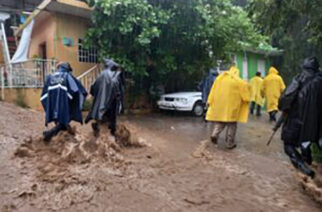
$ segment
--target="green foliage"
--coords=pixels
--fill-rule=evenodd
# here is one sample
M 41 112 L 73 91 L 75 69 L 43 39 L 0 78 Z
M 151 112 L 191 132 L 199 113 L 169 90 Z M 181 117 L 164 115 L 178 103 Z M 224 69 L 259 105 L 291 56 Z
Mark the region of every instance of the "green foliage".
M 163 84 L 168 91 L 191 86 L 191 82 L 200 78 L 202 70 L 206 70 L 215 65 L 217 59 L 229 60 L 229 53 L 241 50 L 243 42 L 255 47 L 266 43 L 265 38 L 258 33 L 244 10 L 231 4 L 230 0 L 113 0 L 88 0 L 89 5 L 94 7 L 92 19 L 95 26 L 88 30 L 86 44 L 97 46 L 101 58 L 107 56 L 116 60 L 123 65 L 127 72 L 130 72 L 135 82 L 135 86 L 146 90 L 154 85 Z
M 258 28 L 262 30 L 267 35 L 272 37 L 271 41 L 273 45 L 284 50 L 283 61 L 281 69 L 288 82 L 300 69 L 300 65 L 305 57 L 315 55 L 320 58 L 322 57 L 322 5 L 321 0 L 312 0 L 308 1 L 298 0 L 251 0 L 248 6 L 249 15 L 255 22 Z

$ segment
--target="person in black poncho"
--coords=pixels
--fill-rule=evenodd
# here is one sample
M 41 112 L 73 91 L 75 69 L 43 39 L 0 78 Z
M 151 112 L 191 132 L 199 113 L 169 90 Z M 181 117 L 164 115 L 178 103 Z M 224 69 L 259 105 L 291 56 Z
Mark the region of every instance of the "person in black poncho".
M 98 135 L 99 131 L 99 125 L 108 122 L 110 130 L 112 135 L 115 135 L 116 129 L 116 118 L 121 100 L 122 96 L 122 87 L 123 85 L 121 77 L 121 69 L 120 65 L 109 59 L 104 59 L 105 68 L 97 79 L 91 87 L 90 93 L 94 98 L 92 107 L 84 123 L 87 123 L 93 119 L 97 121 L 91 124 L 95 135 Z
M 281 137 L 284 142 L 284 151 L 290 158 L 293 165 L 303 173 L 313 178 L 315 174 L 307 164 L 311 165 L 312 161 L 311 151 L 310 147 L 312 143 L 317 143 L 320 148 L 322 148 L 322 74 L 317 58 L 313 57 L 305 59 L 301 73 L 294 77 L 291 83 L 284 92 L 279 101 L 279 108 L 283 113 L 285 121 L 282 131 Z M 301 148 L 301 155 L 298 151 L 297 148 Z

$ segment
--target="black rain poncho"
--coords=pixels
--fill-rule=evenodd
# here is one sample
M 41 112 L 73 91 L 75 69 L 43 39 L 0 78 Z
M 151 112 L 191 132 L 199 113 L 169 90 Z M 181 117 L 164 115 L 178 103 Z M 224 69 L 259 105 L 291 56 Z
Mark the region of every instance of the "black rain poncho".
M 305 60 L 303 67 L 303 71 L 294 78 L 281 97 L 279 103 L 279 109 L 287 114 L 287 118 L 283 127 L 282 134 L 282 140 L 288 143 L 291 143 L 296 146 L 303 142 L 309 141 L 316 142 L 321 138 L 322 124 L 322 72 L 319 71 L 319 65 L 316 58 L 310 58 Z
M 111 107 L 115 107 L 115 104 L 113 104 L 120 95 L 120 72 L 116 71 L 112 71 L 112 69 L 120 67 L 118 64 L 111 60 L 104 60 L 106 67 L 101 73 L 92 86 L 91 85 L 90 93 L 94 98 L 92 107 L 85 121 L 86 123 L 93 119 L 99 121 L 103 121 L 104 117 L 109 110 L 111 110 Z

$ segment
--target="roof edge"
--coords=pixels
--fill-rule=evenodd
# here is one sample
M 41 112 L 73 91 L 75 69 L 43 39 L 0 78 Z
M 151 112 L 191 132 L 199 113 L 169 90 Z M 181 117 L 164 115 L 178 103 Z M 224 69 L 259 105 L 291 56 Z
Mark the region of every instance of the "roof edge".
M 71 6 L 76 8 L 85 10 L 92 11 L 92 7 L 91 9 L 85 2 L 73 0 L 43 0 L 36 8 L 26 20 L 23 24 L 19 26 L 17 30 L 15 31 L 14 35 L 17 36 L 22 33 L 23 29 L 34 19 L 41 13 L 41 11 L 47 10 L 46 9 L 51 3 L 55 3 L 62 4 L 67 6 Z
M 18 27 L 17 31 L 15 31 L 14 35 L 17 36 L 21 33 L 26 26 L 37 16 L 41 13 L 40 12 L 46 8 L 52 0 L 45 0 L 41 3 L 40 3 L 32 13 L 21 26 Z

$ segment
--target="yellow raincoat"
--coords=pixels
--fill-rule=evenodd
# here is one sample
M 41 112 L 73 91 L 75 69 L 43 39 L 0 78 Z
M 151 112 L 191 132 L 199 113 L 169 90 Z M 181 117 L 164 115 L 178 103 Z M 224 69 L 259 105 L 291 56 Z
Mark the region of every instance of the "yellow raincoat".
M 245 123 L 248 119 L 248 104 L 250 100 L 250 94 L 248 84 L 239 77 L 239 70 L 235 67 L 231 67 L 229 71 L 223 72 L 215 81 L 208 97 L 208 110 L 206 116 L 206 120 L 210 121 L 231 122 L 241 122 Z
M 252 102 L 256 102 L 257 105 L 263 106 L 264 102 L 264 98 L 263 100 L 261 93 L 261 89 L 263 81 L 262 77 L 256 76 L 251 79 L 249 85 L 250 83 L 251 91 L 251 100 Z
M 278 102 L 282 92 L 284 91 L 285 87 L 284 81 L 283 81 L 282 77 L 278 75 L 278 71 L 273 67 L 272 66 L 269 70 L 269 74 L 267 75 L 263 81 L 262 88 L 262 95 L 266 98 L 267 106 L 267 110 L 268 112 L 277 111 L 278 109 Z

